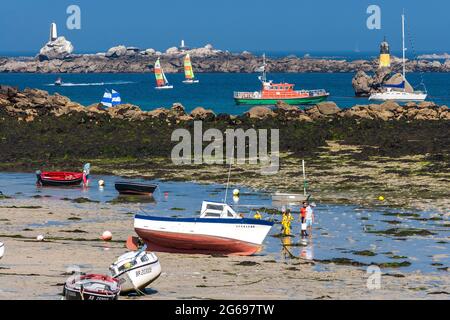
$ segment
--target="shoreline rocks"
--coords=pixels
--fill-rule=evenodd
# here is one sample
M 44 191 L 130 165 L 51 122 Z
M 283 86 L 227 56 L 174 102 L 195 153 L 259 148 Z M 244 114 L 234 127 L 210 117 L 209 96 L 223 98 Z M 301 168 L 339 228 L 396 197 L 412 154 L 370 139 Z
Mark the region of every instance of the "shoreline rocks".
M 100 115 L 105 115 L 113 119 L 133 121 L 142 121 L 148 119 L 171 119 L 177 122 L 182 122 L 195 120 L 212 121 L 216 119 L 229 119 L 231 115 L 216 115 L 214 111 L 199 107 L 195 108 L 188 114 L 182 104 L 174 103 L 170 109 L 160 108 L 149 111 L 143 111 L 140 107 L 130 104 L 123 104 L 108 108 L 104 108 L 101 104 L 96 104 L 86 107 L 72 101 L 68 98 L 57 93 L 51 95 L 46 91 L 35 89 L 27 89 L 20 91 L 16 88 L 8 86 L 0 85 L 0 114 L 4 112 L 9 115 L 15 117 L 20 121 L 30 122 L 41 116 L 52 115 L 56 117 L 73 113 L 79 113 L 93 119 Z M 411 120 L 450 120 L 450 109 L 446 106 L 440 106 L 428 101 L 418 104 L 410 102 L 402 106 L 392 101 L 381 104 L 357 105 L 347 109 L 341 109 L 333 101 L 327 101 L 302 109 L 280 101 L 274 108 L 263 106 L 255 106 L 239 117 L 257 120 L 262 120 L 272 118 L 277 118 L 284 121 L 301 121 L 310 122 L 335 118 L 351 118 L 386 121 Z

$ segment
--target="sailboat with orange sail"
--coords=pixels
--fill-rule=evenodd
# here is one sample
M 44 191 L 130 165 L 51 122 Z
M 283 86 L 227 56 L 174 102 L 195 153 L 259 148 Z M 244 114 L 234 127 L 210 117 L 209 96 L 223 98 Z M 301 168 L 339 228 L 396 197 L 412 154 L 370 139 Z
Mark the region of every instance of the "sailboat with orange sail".
M 156 85 L 155 89 L 172 89 L 174 85 L 170 85 L 161 66 L 159 58 L 158 58 L 155 64 L 154 69 L 155 76 L 156 80 Z
M 191 61 L 189 53 L 188 55 L 187 53 L 184 59 L 184 65 L 185 79 L 183 82 L 183 83 L 188 84 L 198 83 L 200 81 L 196 79 L 195 80 L 195 76 L 193 70 Z

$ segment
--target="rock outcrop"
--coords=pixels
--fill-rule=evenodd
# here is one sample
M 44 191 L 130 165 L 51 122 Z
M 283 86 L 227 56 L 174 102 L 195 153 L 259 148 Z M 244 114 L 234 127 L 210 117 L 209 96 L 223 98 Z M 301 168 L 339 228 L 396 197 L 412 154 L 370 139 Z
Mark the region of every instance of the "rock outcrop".
M 249 73 L 254 72 L 262 65 L 262 57 L 246 52 L 237 54 L 215 49 L 210 45 L 185 51 L 176 47 L 170 48 L 164 53 L 159 52 L 151 48 L 141 51 L 137 48 L 121 45 L 111 48 L 105 53 L 76 55 L 72 53 L 73 47 L 66 42 L 56 39 L 55 44 L 50 44 L 43 49 L 43 54 L 40 59 L 28 58 L 0 58 L 0 72 L 60 73 L 118 73 L 153 72 L 153 66 L 158 56 L 166 73 L 183 72 L 182 56 L 187 53 L 191 55 L 194 69 L 199 73 L 206 72 L 218 72 Z M 359 72 L 353 82 L 357 95 L 367 95 L 373 86 L 381 83 L 385 76 L 377 67 L 377 61 L 360 60 L 352 61 L 306 57 L 291 56 L 279 58 L 268 58 L 267 63 L 269 72 L 308 73 L 319 72 L 324 73 Z M 450 62 L 436 64 L 433 60 L 407 61 L 407 70 L 414 71 L 450 72 Z M 401 62 L 392 58 L 392 70 L 399 70 Z M 377 72 L 377 76 L 371 81 L 367 75 L 368 72 Z M 60 45 L 55 45 L 60 41 Z
M 341 109 L 333 102 L 322 102 L 305 110 L 281 102 L 273 109 L 263 106 L 255 106 L 241 116 L 217 115 L 212 111 L 199 106 L 188 114 L 182 104 L 174 103 L 170 109 L 160 108 L 150 111 L 143 111 L 137 106 L 130 104 L 123 104 L 108 108 L 104 108 L 101 104 L 96 104 L 86 107 L 72 101 L 68 98 L 57 94 L 51 95 L 46 91 L 35 89 L 26 89 L 21 91 L 13 87 L 0 85 L 0 113 L 15 117 L 19 121 L 33 121 L 43 116 L 52 116 L 59 117 L 72 114 L 80 114 L 87 119 L 94 119 L 99 116 L 106 116 L 112 119 L 132 121 L 143 121 L 147 119 L 157 119 L 178 122 L 197 120 L 208 121 L 231 121 L 240 117 L 256 121 L 272 119 L 280 121 L 302 121 L 307 122 L 345 118 L 364 119 L 386 121 L 407 120 L 405 121 L 424 120 L 430 121 L 450 120 L 450 109 L 446 106 L 440 106 L 432 102 L 423 102 L 419 104 L 410 102 L 402 106 L 394 102 L 386 102 L 382 104 L 358 105 L 348 109 Z
M 38 57 L 39 61 L 51 60 L 56 59 L 64 59 L 70 56 L 74 50 L 73 46 L 70 41 L 66 40 L 62 35 L 54 40 L 49 42 L 42 48 L 40 50 Z

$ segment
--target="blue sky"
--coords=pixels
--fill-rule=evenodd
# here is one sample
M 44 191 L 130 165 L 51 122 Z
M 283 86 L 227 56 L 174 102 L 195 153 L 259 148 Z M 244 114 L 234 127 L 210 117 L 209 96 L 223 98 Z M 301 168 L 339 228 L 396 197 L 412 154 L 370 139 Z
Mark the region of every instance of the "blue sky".
M 235 51 L 247 50 L 252 51 L 323 52 L 352 51 L 356 48 L 362 51 L 376 51 L 381 40 L 386 34 L 394 51 L 399 50 L 400 42 L 400 16 L 404 7 L 407 17 L 408 26 L 414 36 L 416 50 L 420 52 L 450 52 L 450 43 L 449 39 L 450 21 L 447 17 L 450 7 L 449 0 L 429 0 L 425 2 L 417 0 L 339 0 L 284 0 L 280 1 L 254 0 L 169 0 L 159 1 L 151 0 L 111 1 L 97 0 L 16 0 L 12 1 L 2 1 L 0 27 L 0 52 L 37 52 L 47 40 L 50 22 L 55 21 L 58 25 L 60 35 L 64 35 L 74 44 L 76 52 L 91 52 L 104 51 L 110 47 L 119 44 L 164 50 L 179 43 L 182 38 L 191 46 L 202 46 L 209 42 L 219 49 Z M 81 30 L 70 30 L 66 29 L 67 7 L 72 4 L 80 5 L 81 11 Z M 369 30 L 366 26 L 367 15 L 366 10 L 371 3 L 381 7 L 381 30 Z

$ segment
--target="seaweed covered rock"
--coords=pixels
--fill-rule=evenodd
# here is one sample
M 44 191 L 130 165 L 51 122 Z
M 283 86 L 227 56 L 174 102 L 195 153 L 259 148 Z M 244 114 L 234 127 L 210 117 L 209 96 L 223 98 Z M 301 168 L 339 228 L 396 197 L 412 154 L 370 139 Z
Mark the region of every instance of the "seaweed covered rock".
M 248 118 L 255 119 L 264 119 L 269 117 L 273 117 L 276 115 L 275 114 L 270 108 L 262 106 L 257 106 L 252 108 L 247 112 L 245 114 Z
M 193 110 L 192 110 L 191 114 L 190 114 L 193 119 L 198 120 L 212 120 L 214 119 L 216 115 L 215 114 L 212 110 L 208 109 L 208 110 L 202 107 L 198 107 Z

